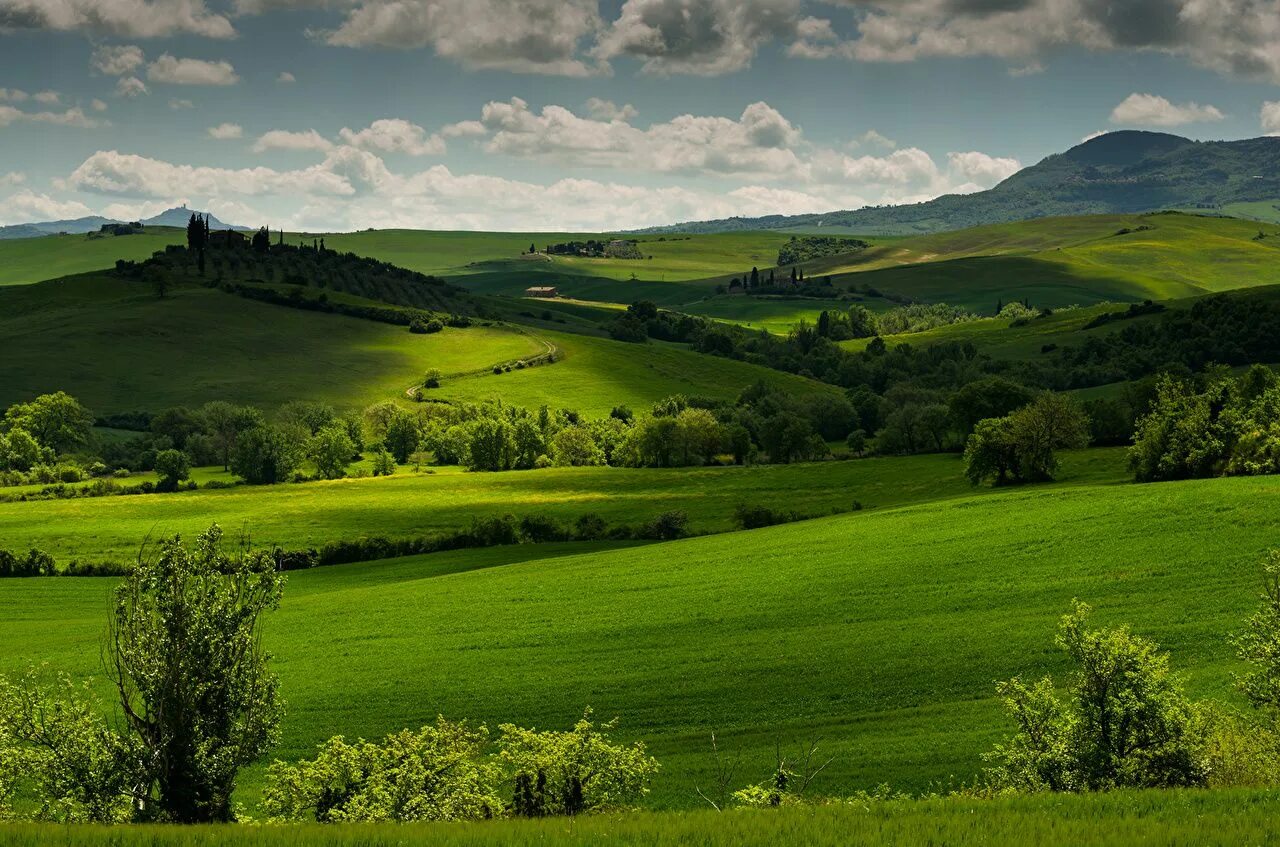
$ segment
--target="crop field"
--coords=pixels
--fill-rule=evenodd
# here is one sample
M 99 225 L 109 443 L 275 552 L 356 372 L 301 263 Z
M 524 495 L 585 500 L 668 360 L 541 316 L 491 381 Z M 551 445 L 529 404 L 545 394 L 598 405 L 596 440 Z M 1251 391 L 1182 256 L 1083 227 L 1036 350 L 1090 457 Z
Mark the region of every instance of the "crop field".
M 267 621 L 266 640 L 276 659 L 289 709 L 279 756 L 295 758 L 332 733 L 369 737 L 446 716 L 564 727 L 585 706 L 624 718 L 623 734 L 646 740 L 664 767 L 654 785 L 651 806 L 689 808 L 700 804 L 691 787 L 708 779 L 710 731 L 743 762 L 742 782 L 766 777 L 776 742 L 793 747 L 818 735 L 836 760 L 820 778 L 822 794 L 841 794 L 883 783 L 913 792 L 972 779 L 984 751 L 1009 727 L 992 692 L 996 679 L 1064 672 L 1064 659 L 1051 645 L 1057 619 L 1074 597 L 1095 604 L 1099 623 L 1129 623 L 1167 648 L 1195 694 L 1231 698 L 1231 674 L 1238 668 L 1227 639 L 1255 600 L 1259 554 L 1276 540 L 1280 482 L 1270 477 L 1141 486 L 1083 484 L 1003 490 L 842 515 L 748 532 L 526 560 L 523 547 L 443 554 L 398 562 L 326 568 L 291 574 L 284 607 Z M 34 659 L 80 675 L 95 672 L 110 580 L 61 578 L 0 583 L 0 603 L 21 612 L 0 625 L 0 668 L 14 669 Z
M 0 239 L 0 287 L 25 284 L 112 267 L 118 259 L 135 260 L 145 259 L 170 244 L 185 243 L 185 234 L 178 229 L 166 227 L 148 227 L 142 233 L 126 236 L 58 235 L 24 239 Z
M 248 532 L 256 544 L 301 547 L 338 539 L 374 535 L 403 537 L 468 527 L 472 517 L 544 514 L 569 521 L 592 511 L 613 523 L 638 524 L 668 509 L 685 509 L 696 532 L 720 532 L 732 528 L 735 508 L 741 504 L 770 504 L 812 516 L 850 509 L 856 498 L 867 510 L 974 494 L 955 456 L 933 455 L 900 458 L 750 467 L 663 469 L 563 468 L 501 473 L 467 473 L 455 468 L 432 469 L 432 473 L 413 474 L 402 468 L 394 477 L 351 479 L 264 488 L 251 486 L 164 494 L 0 503 L 0 546 L 44 549 L 60 559 L 130 560 L 144 537 L 178 532 L 191 535 L 216 520 L 230 532 Z M 1124 479 L 1124 457 L 1115 449 L 1096 449 L 1068 455 L 1060 485 L 1112 483 Z M 227 479 L 219 469 L 204 469 L 205 478 Z

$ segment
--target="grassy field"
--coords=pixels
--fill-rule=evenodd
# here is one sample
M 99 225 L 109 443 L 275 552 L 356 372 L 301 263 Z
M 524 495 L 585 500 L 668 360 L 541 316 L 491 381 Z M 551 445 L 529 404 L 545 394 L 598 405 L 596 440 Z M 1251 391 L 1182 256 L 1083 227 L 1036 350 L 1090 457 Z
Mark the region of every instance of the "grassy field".
M 621 403 L 641 409 L 674 392 L 731 398 L 760 378 L 799 393 L 832 389 L 800 377 L 659 343 L 636 345 L 551 331 L 476 327 L 418 336 L 398 326 L 266 304 L 195 286 L 181 287 L 161 301 L 145 286 L 101 273 L 0 290 L 0 332 L 13 352 L 0 358 L 0 406 L 53 390 L 67 390 L 98 414 L 225 399 L 271 408 L 295 399 L 323 400 L 339 407 L 360 407 L 381 400 L 399 398 L 432 367 L 446 375 L 438 397 L 471 400 L 498 398 L 515 405 L 571 407 L 590 415 L 602 415 Z M 564 356 L 553 365 L 499 375 L 488 372 L 492 364 L 538 355 L 554 344 Z M 482 372 L 454 380 L 451 375 Z
M 0 239 L 0 286 L 24 284 L 111 267 L 118 259 L 135 260 L 145 259 L 170 244 L 185 243 L 185 233 L 179 229 L 164 227 L 147 227 L 143 233 L 127 236 L 91 237 L 87 235 L 59 235 L 27 239 Z
M 973 844 L 1016 847 L 1031 844 L 1087 844 L 1099 847 L 1131 847 L 1135 845 L 1184 845 L 1202 847 L 1275 844 L 1273 821 L 1280 810 L 1280 801 L 1272 791 L 1191 791 L 1119 792 L 1090 795 L 1044 795 L 984 800 L 953 798 L 877 803 L 850 803 L 716 814 L 713 810 L 586 816 L 575 819 L 501 821 L 476 824 L 299 826 L 262 828 L 235 826 L 180 828 L 158 826 L 123 829 L 21 825 L 0 826 L 0 845 L 7 847 L 43 847 L 55 840 L 67 847 L 258 847 L 397 847 L 411 842 L 456 847 L 479 845 L 594 847 L 674 847 L 678 845 L 773 847 L 782 844 L 882 847 Z
M 1258 555 L 1277 539 L 1280 478 L 1237 478 L 1161 485 L 1069 485 L 1004 490 L 685 541 L 522 561 L 523 547 L 448 555 L 483 566 L 437 576 L 427 570 L 444 558 L 405 561 L 292 573 L 284 607 L 265 627 L 290 707 L 280 754 L 298 757 L 331 733 L 371 736 L 445 715 L 563 727 L 588 703 L 602 715 L 623 715 L 625 736 L 646 739 L 664 766 L 651 801 L 656 806 L 694 807 L 693 783 L 707 779 L 709 731 L 717 730 L 723 750 L 742 757 L 742 782 L 765 778 L 778 740 L 789 747 L 817 735 L 837 758 L 816 790 L 840 794 L 884 782 L 912 791 L 973 777 L 983 752 L 1008 728 L 992 688 L 1003 677 L 1065 671 L 1064 659 L 1051 645 L 1057 619 L 1074 596 L 1095 604 L 1099 624 L 1128 622 L 1169 649 L 1194 694 L 1229 698 L 1236 664 L 1227 638 L 1255 601 Z M 0 623 L 0 669 L 38 660 L 81 674 L 95 671 L 109 582 L 101 579 L 10 580 L 0 586 L 0 603 L 19 612 Z M 809 477 L 807 490 L 829 485 Z
M 532 244 L 541 252 L 548 244 L 592 239 L 607 240 L 624 236 L 604 234 L 536 233 L 486 233 L 402 230 L 377 231 L 325 235 L 327 247 L 373 257 L 421 272 L 450 277 L 492 270 L 488 263 L 514 261 L 528 273 L 558 273 L 620 280 L 639 279 L 653 281 L 695 280 L 727 273 L 749 273 L 751 266 L 766 267 L 776 263 L 777 251 L 791 236 L 774 231 L 683 236 L 634 236 L 646 258 L 631 260 L 549 256 L 544 253 L 521 258 Z M 291 244 L 301 236 L 287 233 L 286 238 Z
M 409 536 L 468 527 L 473 516 L 545 514 L 568 520 L 594 511 L 613 523 L 638 524 L 667 509 L 684 509 L 697 532 L 723 531 L 732 528 L 734 509 L 738 504 L 764 504 L 814 515 L 850 509 L 855 498 L 869 510 L 973 494 L 957 458 L 948 454 L 900 458 L 750 467 L 667 469 L 566 468 L 500 473 L 466 473 L 452 467 L 415 475 L 402 468 L 392 477 L 134 496 L 0 503 L 0 546 L 45 549 L 62 561 L 73 558 L 126 560 L 134 557 L 142 537 L 179 532 L 191 535 L 216 520 L 230 532 L 248 531 L 256 544 L 298 547 L 365 535 Z M 1121 451 L 1100 448 L 1069 455 L 1061 481 L 1063 485 L 1117 482 L 1125 477 Z M 201 472 L 223 478 L 216 468 Z
M 352 408 L 399 396 L 433 366 L 447 373 L 468 371 L 542 351 L 543 345 L 527 334 L 500 328 L 447 329 L 434 335 L 415 335 L 398 326 L 259 303 L 201 287 L 182 287 L 161 301 L 146 286 L 105 275 L 90 275 L 0 290 L 0 336 L 6 340 L 6 354 L 0 357 L 0 406 L 54 390 L 67 390 L 98 414 L 225 399 L 272 408 L 290 400 L 309 399 Z

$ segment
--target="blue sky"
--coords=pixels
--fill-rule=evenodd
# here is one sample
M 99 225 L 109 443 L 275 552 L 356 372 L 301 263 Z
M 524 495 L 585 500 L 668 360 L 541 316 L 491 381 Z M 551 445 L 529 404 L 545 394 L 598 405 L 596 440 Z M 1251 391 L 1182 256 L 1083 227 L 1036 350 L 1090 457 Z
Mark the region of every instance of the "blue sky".
M 983 188 L 1094 133 L 1121 128 L 1157 129 L 1203 139 L 1244 138 L 1280 131 L 1280 0 L 502 0 L 0 0 L 0 224 L 102 213 L 129 219 L 185 202 L 237 223 L 307 228 L 611 229 L 721 216 L 805 212 L 913 201 Z

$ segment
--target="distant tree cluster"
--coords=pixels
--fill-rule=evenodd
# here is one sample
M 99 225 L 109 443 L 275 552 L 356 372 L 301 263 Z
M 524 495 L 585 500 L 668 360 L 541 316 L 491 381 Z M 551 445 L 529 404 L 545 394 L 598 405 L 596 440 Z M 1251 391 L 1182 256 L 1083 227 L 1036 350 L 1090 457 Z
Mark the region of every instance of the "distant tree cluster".
M 792 236 L 789 241 L 779 249 L 776 263 L 779 267 L 799 264 L 808 261 L 829 256 L 862 251 L 870 247 L 869 243 L 859 239 L 824 236 Z

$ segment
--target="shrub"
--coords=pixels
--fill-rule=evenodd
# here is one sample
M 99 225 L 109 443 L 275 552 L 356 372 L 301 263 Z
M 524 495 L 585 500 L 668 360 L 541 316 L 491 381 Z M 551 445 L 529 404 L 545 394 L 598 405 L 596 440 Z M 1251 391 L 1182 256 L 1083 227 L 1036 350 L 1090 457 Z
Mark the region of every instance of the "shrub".
M 652 540 L 673 540 L 681 538 L 687 535 L 688 519 L 687 514 L 682 510 L 669 510 L 658 515 L 643 528 L 642 537 Z
M 606 521 L 596 513 L 587 513 L 579 517 L 575 522 L 574 535 L 578 540 L 589 541 L 603 538 L 608 528 Z
M 441 370 L 433 368 L 427 371 L 423 383 L 423 387 L 429 389 L 435 389 L 440 387 L 442 376 Z
M 570 532 L 553 518 L 548 516 L 526 516 L 519 521 L 520 532 L 526 540 L 535 543 L 570 540 Z
M 787 522 L 790 517 L 768 507 L 759 505 L 751 506 L 740 504 L 735 509 L 735 520 L 741 529 L 752 529 L 770 526 Z
M 180 482 L 188 478 L 190 469 L 188 457 L 184 452 L 174 449 L 159 451 L 155 456 L 154 468 L 160 479 L 157 485 L 157 490 L 165 492 L 176 491 Z

